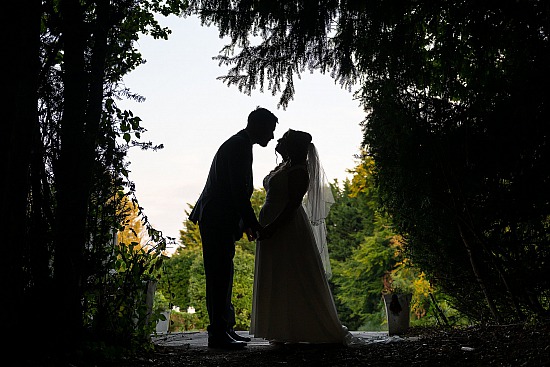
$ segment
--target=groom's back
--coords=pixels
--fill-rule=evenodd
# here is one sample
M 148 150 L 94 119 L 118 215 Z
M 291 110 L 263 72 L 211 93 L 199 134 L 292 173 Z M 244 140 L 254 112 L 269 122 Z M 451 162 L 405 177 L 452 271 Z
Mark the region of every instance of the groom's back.
M 213 159 L 205 185 L 201 194 L 189 218 L 193 222 L 200 221 L 205 211 L 208 211 L 209 215 L 214 215 L 219 214 L 225 216 L 226 220 L 230 217 L 240 217 L 239 212 L 239 207 L 243 201 L 248 200 L 253 190 L 252 181 L 252 147 L 246 133 L 242 130 L 225 141 L 218 150 Z

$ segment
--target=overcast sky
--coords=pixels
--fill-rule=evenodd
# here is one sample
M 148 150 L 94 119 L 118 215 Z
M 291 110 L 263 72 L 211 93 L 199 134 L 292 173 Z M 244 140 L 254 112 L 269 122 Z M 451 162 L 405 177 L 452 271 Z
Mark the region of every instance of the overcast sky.
M 263 178 L 276 164 L 275 145 L 278 138 L 290 128 L 310 132 L 317 148 L 328 179 L 341 181 L 350 175 L 345 171 L 354 167 L 362 138 L 360 123 L 364 118 L 364 113 L 350 91 L 344 90 L 327 75 L 307 73 L 295 81 L 296 94 L 286 110 L 276 108 L 280 95 L 272 96 L 268 90 L 261 94 L 258 89 L 250 96 L 240 93 L 236 87 L 230 87 L 215 79 L 226 71 L 213 60 L 225 43 L 219 36 L 216 28 L 202 27 L 196 18 L 172 17 L 160 19 L 160 23 L 173 31 L 168 41 L 142 37 L 136 45 L 147 62 L 124 78 L 126 86 L 146 98 L 145 103 L 119 102 L 119 107 L 131 110 L 143 120 L 142 124 L 148 131 L 142 135 L 142 140 L 164 145 L 164 149 L 156 152 L 131 149 L 128 158 L 130 162 L 130 178 L 136 185 L 137 197 L 151 224 L 165 235 L 179 239 L 179 231 L 183 226 L 189 204 L 194 204 L 203 188 L 212 159 L 218 148 L 226 139 L 245 127 L 248 114 L 259 105 L 270 110 L 279 118 L 274 139 L 265 149 L 255 144 L 253 150 L 254 157 L 253 170 L 255 188 L 261 187 Z

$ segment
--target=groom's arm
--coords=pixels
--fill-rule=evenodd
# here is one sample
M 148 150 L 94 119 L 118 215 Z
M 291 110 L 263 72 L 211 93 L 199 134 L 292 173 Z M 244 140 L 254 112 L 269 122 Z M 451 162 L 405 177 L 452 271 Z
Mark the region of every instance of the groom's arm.
M 253 234 L 261 228 L 253 209 L 250 200 L 250 195 L 253 190 L 252 183 L 252 151 L 251 147 L 244 144 L 234 144 L 228 156 L 229 181 L 228 183 L 233 202 L 239 213 L 245 225 L 245 228 L 250 228 Z M 236 143 L 241 143 L 237 141 Z

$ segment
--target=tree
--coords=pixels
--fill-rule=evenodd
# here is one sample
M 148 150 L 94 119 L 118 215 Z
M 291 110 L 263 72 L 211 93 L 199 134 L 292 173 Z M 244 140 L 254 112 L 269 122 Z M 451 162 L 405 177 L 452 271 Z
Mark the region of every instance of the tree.
M 443 3 L 428 19 L 425 39 L 430 40 L 423 51 L 412 44 L 403 46 L 404 50 L 416 57 L 421 67 L 411 70 L 392 67 L 386 77 L 381 75 L 364 90 L 363 98 L 372 106 L 370 119 L 365 125 L 365 140 L 377 162 L 381 194 L 387 208 L 406 240 L 413 261 L 427 271 L 454 300 L 454 304 L 475 320 L 491 319 L 497 322 L 521 321 L 528 314 L 540 317 L 548 312 L 541 305 L 548 295 L 548 282 L 534 280 L 532 275 L 547 272 L 547 236 L 548 200 L 542 192 L 547 192 L 547 172 L 539 165 L 548 160 L 547 140 L 548 92 L 537 80 L 549 72 L 543 65 L 549 58 L 547 34 L 549 29 L 542 19 L 548 16 L 548 9 L 539 2 L 521 3 L 505 2 L 494 8 L 485 4 L 460 4 L 454 9 Z
M 343 262 L 334 261 L 335 265 L 333 273 L 338 275 L 333 280 L 337 286 L 338 291 L 335 295 L 344 311 L 340 313 L 342 322 L 355 331 L 367 325 L 371 330 L 382 324 L 381 314 L 381 298 L 384 287 L 384 278 L 396 263 L 391 245 L 396 236 L 378 223 L 376 231 L 370 236 L 365 236 L 358 247 L 353 251 L 351 256 Z
M 374 161 L 364 154 L 349 172 L 353 174 L 351 180 L 346 180 L 340 188 L 337 184 L 333 185 L 335 200 L 327 219 L 327 237 L 331 262 L 333 266 L 332 288 L 340 318 L 345 325 L 354 330 L 365 328 L 370 330 L 380 328 L 383 322 L 383 312 L 381 298 L 384 287 L 384 280 L 398 260 L 392 244 L 396 242 L 396 234 L 391 230 L 390 221 L 379 212 L 377 188 L 374 179 Z
M 345 180 L 340 188 L 338 182 L 331 184 L 335 202 L 331 207 L 327 220 L 327 241 L 331 260 L 344 261 L 350 257 L 352 253 L 359 245 L 365 234 L 372 234 L 374 230 L 372 220 L 373 212 L 372 207 L 368 207 L 365 202 L 365 196 L 361 194 L 353 196 L 351 194 L 351 181 Z
M 193 275 L 192 269 L 197 269 L 195 263 L 199 262 L 202 267 L 202 244 L 198 225 L 186 219 L 184 223 L 184 229 L 180 231 L 180 246 L 176 251 L 164 264 L 164 274 L 159 283 L 159 288 L 165 295 L 169 295 L 169 299 L 172 304 L 184 308 L 193 305 L 189 294 L 190 280 Z M 189 204 L 190 209 L 185 212 L 187 218 L 191 211 L 193 207 Z M 202 274 L 204 276 L 203 270 L 201 270 Z
M 5 59 L 8 72 L 6 85 L 12 92 L 4 101 L 6 144 L 1 148 L 6 161 L 6 174 L 2 179 L 2 222 L 7 229 L 6 240 L 14 248 L 6 253 L 5 279 L 13 279 L 6 290 L 15 300 L 5 312 L 9 315 L 25 313 L 38 303 L 49 317 L 44 319 L 40 347 L 50 351 L 76 350 L 86 337 L 85 330 L 97 309 L 103 280 L 113 264 L 113 234 L 125 219 L 119 213 L 120 197 L 118 193 L 125 189 L 130 196 L 133 190 L 124 162 L 126 151 L 131 145 L 155 148 L 151 143 L 131 142 L 132 136 L 138 139 L 143 130 L 131 112 L 118 109 L 115 102 L 117 98 L 139 98 L 120 85 L 122 76 L 144 62 L 134 46 L 140 32 L 166 38 L 169 32 L 161 28 L 154 19 L 153 12 L 179 13 L 184 4 L 180 2 L 128 1 L 111 2 L 104 0 L 81 2 L 70 0 L 11 2 L 2 9 L 2 20 L 7 28 L 5 45 L 13 54 Z M 24 332 L 35 327 L 31 319 L 9 317 L 7 327 L 14 332 Z M 149 237 L 161 247 L 165 241 L 148 223 L 144 215 Z M 151 268 L 144 265 L 141 275 L 146 276 Z M 14 336 L 15 345 L 22 337 Z
M 86 261 L 90 235 L 88 224 L 90 211 L 96 210 L 91 205 L 95 199 L 94 195 L 104 196 L 112 188 L 95 186 L 94 180 L 113 167 L 115 187 L 124 173 L 122 158 L 125 150 L 116 146 L 115 138 L 120 135 L 129 143 L 130 132 L 140 138 L 139 118 L 132 117 L 131 112 L 122 112 L 115 107 L 114 98 L 124 94 L 117 86 L 123 75 L 143 62 L 131 44 L 137 39 L 137 32 L 151 32 L 158 37 L 166 37 L 166 31 L 161 29 L 149 14 L 156 7 L 148 2 L 125 1 L 116 3 L 100 0 L 84 4 L 69 0 L 47 3 L 45 17 L 46 32 L 44 36 L 46 54 L 44 74 L 56 81 L 54 93 L 55 99 L 44 100 L 46 106 L 61 113 L 48 122 L 56 125 L 55 139 L 60 143 L 53 157 L 55 197 L 54 243 L 54 265 L 53 282 L 56 291 L 54 299 L 59 303 L 53 307 L 58 319 L 64 318 L 67 322 L 58 324 L 64 329 L 58 330 L 57 336 L 68 338 L 62 342 L 69 344 L 80 341 L 84 326 L 82 300 L 87 290 L 81 285 L 87 283 Z
M 373 174 L 374 162 L 370 157 L 363 156 L 354 168 L 347 171 L 353 174 L 351 181 L 345 179 L 341 189 L 336 181 L 332 186 L 335 202 L 332 206 L 327 219 L 327 227 L 331 229 L 327 231 L 327 239 L 332 260 L 344 261 L 349 258 L 354 249 L 358 247 L 364 236 L 374 234 L 374 225 L 375 213 L 377 206 L 377 195 L 375 187 Z
M 381 329 L 385 323 L 385 311 L 381 294 L 392 292 L 411 293 L 413 298 L 411 308 L 416 320 L 423 324 L 434 324 L 438 315 L 430 311 L 431 306 L 444 301 L 443 296 L 436 287 L 432 285 L 419 267 L 415 265 L 407 255 L 403 238 L 397 234 L 391 219 L 381 210 L 377 186 L 375 180 L 375 163 L 369 156 L 363 155 L 354 168 L 348 171 L 354 174 L 351 179 L 345 181 L 343 187 L 333 186 L 336 199 L 327 218 L 329 250 L 333 272 L 331 283 L 340 319 L 347 326 L 352 329 L 375 330 Z M 438 298 L 431 301 L 430 294 Z
M 550 288 L 545 276 L 548 271 L 549 241 L 547 230 L 550 207 L 548 165 L 549 91 L 544 83 L 550 71 L 549 23 L 550 9 L 544 1 L 502 1 L 497 4 L 470 0 L 378 2 L 317 1 L 237 1 L 191 0 L 188 12 L 198 13 L 205 24 L 215 24 L 231 40 L 218 57 L 219 62 L 231 68 L 223 81 L 249 94 L 257 87 L 281 94 L 280 105 L 287 106 L 294 94 L 293 77 L 307 70 L 327 71 L 344 87 L 357 88 L 356 94 L 365 108 L 364 147 L 376 163 L 376 180 L 385 208 L 405 242 L 410 258 L 452 297 L 456 306 L 475 320 L 506 322 L 524 320 L 528 314 L 539 318 L 550 312 L 546 306 Z

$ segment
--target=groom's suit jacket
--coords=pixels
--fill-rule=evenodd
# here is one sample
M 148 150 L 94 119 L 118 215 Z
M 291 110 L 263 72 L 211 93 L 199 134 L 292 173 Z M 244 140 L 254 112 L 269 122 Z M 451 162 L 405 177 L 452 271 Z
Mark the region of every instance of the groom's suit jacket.
M 245 228 L 257 229 L 259 225 L 251 204 L 250 199 L 253 192 L 252 159 L 252 144 L 246 130 L 241 130 L 223 143 L 218 150 L 212 162 L 205 186 L 197 202 L 189 216 L 190 220 L 195 223 L 200 222 L 207 216 L 209 223 L 213 221 L 224 228 L 231 230 L 237 241 L 241 237 Z

